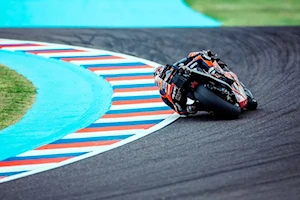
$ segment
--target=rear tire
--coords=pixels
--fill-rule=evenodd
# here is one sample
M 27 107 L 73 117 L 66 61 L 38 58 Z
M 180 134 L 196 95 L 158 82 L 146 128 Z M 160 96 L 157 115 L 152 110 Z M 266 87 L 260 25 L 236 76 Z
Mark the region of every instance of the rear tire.
M 208 89 L 203 85 L 199 85 L 195 90 L 194 94 L 195 98 L 199 100 L 204 106 L 206 108 L 208 108 L 208 110 L 213 111 L 217 116 L 222 117 L 233 119 L 238 118 L 241 112 L 241 109 L 237 103 L 237 105 L 233 105 L 223 99 Z

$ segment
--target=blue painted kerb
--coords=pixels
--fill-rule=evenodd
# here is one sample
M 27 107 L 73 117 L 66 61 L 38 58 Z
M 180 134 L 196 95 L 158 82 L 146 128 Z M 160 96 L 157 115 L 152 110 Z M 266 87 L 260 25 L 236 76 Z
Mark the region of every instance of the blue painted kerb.
M 102 78 L 87 70 L 69 63 L 53 59 L 48 59 L 41 57 L 24 53 L 19 53 L 0 50 L 0 63 L 5 65 L 21 74 L 27 78 L 33 83 L 37 90 L 37 94 L 35 102 L 32 107 L 18 123 L 5 129 L 0 132 L 0 161 L 10 157 L 52 142 L 80 129 L 86 127 L 101 117 L 109 108 L 111 104 L 112 88 L 110 84 Z
M 123 28 L 171 27 L 217 27 L 221 25 L 219 21 L 193 10 L 185 4 L 184 0 L 4 0 L 0 2 L 1 11 L 0 14 L 0 27 L 90 27 Z

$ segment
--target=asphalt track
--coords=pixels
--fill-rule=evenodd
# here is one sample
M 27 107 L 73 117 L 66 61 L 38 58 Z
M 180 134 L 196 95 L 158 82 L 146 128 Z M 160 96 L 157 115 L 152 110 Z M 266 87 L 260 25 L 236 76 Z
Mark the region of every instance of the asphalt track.
M 189 51 L 209 48 L 220 55 L 239 77 L 253 92 L 259 103 L 258 111 L 244 112 L 238 120 L 218 120 L 205 114 L 189 118 L 183 118 L 157 132 L 119 148 L 67 166 L 6 183 L 0 184 L 0 199 L 7 200 L 32 199 L 58 199 L 62 200 L 77 199 L 185 199 L 283 199 L 296 200 L 300 199 L 300 125 L 299 121 L 300 107 L 299 99 L 300 95 L 300 27 L 275 28 L 221 28 L 199 29 L 39 29 L 0 29 L 0 37 L 5 38 L 42 41 L 105 49 L 137 56 L 164 64 L 173 62 L 186 55 Z

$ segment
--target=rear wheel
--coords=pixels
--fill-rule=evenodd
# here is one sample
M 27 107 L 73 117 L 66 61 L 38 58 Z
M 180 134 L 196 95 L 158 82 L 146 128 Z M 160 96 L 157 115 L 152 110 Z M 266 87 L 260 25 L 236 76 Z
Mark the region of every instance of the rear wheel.
M 199 85 L 195 90 L 194 94 L 195 98 L 199 100 L 204 106 L 206 108 L 211 111 L 212 111 L 218 116 L 228 118 L 238 118 L 241 112 L 241 110 L 238 104 L 234 105 L 233 105 L 220 97 L 207 88 L 203 85 Z

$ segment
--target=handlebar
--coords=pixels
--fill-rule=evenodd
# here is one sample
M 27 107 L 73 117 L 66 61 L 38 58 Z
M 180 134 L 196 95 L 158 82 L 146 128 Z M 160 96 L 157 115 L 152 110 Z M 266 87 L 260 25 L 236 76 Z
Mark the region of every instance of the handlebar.
M 227 83 L 226 82 L 216 78 L 216 77 L 213 76 L 209 74 L 199 71 L 198 70 L 189 68 L 185 66 L 181 66 L 183 67 L 179 67 L 184 70 L 188 73 L 193 73 L 201 76 L 203 77 L 207 77 L 205 78 L 211 79 L 215 81 L 224 85 L 230 89 L 231 89 L 231 86 Z

